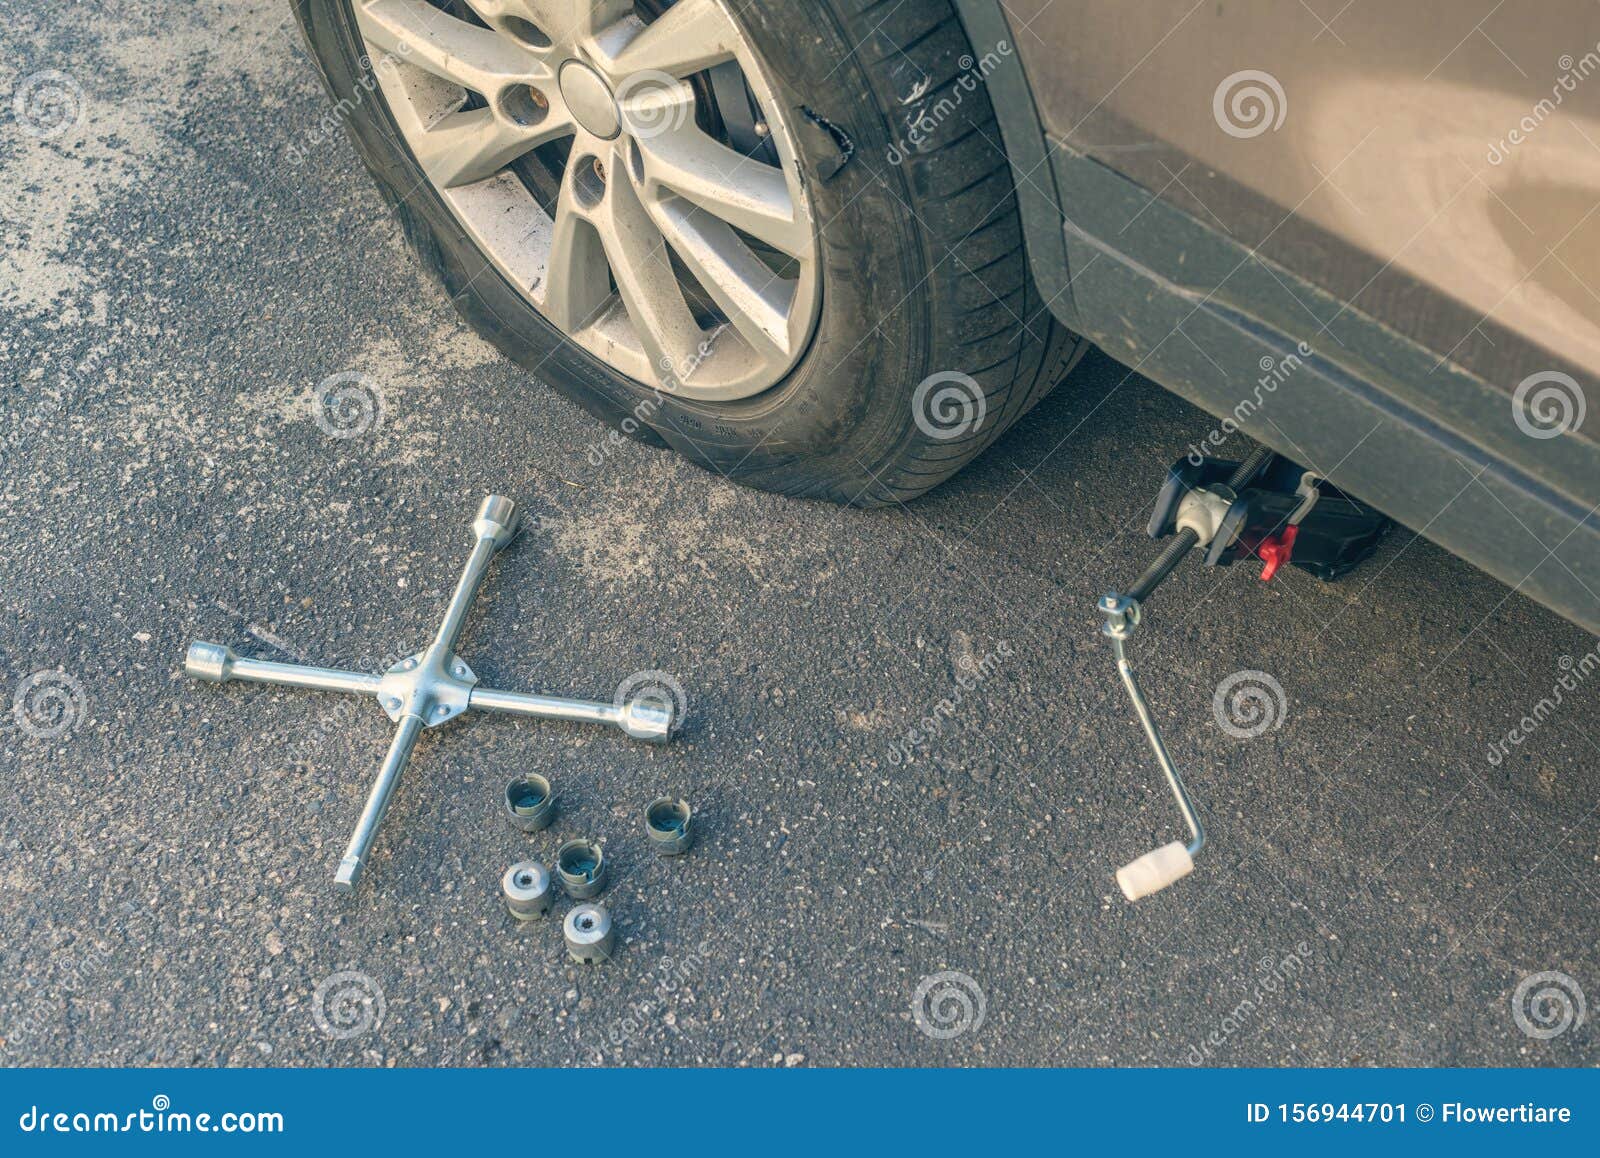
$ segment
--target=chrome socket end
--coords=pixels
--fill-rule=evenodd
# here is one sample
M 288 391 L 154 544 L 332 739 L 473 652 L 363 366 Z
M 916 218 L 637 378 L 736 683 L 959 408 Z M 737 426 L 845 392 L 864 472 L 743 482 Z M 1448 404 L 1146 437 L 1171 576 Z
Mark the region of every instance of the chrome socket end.
M 219 683 L 229 681 L 237 657 L 233 651 L 224 645 L 198 641 L 190 644 L 185 658 L 184 669 L 186 676 L 203 681 Z
M 653 801 L 645 808 L 644 819 L 647 836 L 658 855 L 670 857 L 686 854 L 693 844 L 692 810 L 688 802 L 682 799 L 664 796 Z
M 502 548 L 515 536 L 520 520 L 520 514 L 514 501 L 503 496 L 489 495 L 483 499 L 475 516 L 473 527 L 477 539 L 493 538 L 496 551 Z
M 512 917 L 520 921 L 530 921 L 544 918 L 550 913 L 554 900 L 554 891 L 549 871 L 538 861 L 527 861 L 510 866 L 502 880 L 502 891 Z
M 580 838 L 565 842 L 558 849 L 556 859 L 556 872 L 567 895 L 575 900 L 588 900 L 600 894 L 605 887 L 607 866 L 602 847 L 598 842 Z
M 569 956 L 576 962 L 588 965 L 608 960 L 615 951 L 615 930 L 608 911 L 602 904 L 582 904 L 571 909 L 564 919 L 563 930 Z
M 549 780 L 534 773 L 512 779 L 507 786 L 504 798 L 507 818 L 514 827 L 527 835 L 546 829 L 552 822 L 555 814 L 555 800 Z
M 672 705 L 651 697 L 638 697 L 622 706 L 618 724 L 628 737 L 651 743 L 667 743 L 677 722 Z

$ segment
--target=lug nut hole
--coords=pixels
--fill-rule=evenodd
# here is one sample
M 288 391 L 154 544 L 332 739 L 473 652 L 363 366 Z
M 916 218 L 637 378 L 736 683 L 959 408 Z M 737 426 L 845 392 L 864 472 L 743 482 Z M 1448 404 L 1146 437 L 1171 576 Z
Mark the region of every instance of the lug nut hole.
M 501 30 L 514 39 L 528 47 L 541 50 L 551 48 L 552 40 L 526 19 L 514 16 L 506 16 L 500 22 Z
M 549 112 L 549 100 L 540 90 L 527 85 L 513 85 L 501 94 L 500 105 L 503 113 L 517 124 L 527 127 L 536 126 L 546 118 Z
M 580 204 L 587 208 L 592 208 L 598 205 L 604 197 L 606 189 L 606 170 L 604 165 L 597 157 L 587 156 L 579 161 L 573 175 L 575 195 Z

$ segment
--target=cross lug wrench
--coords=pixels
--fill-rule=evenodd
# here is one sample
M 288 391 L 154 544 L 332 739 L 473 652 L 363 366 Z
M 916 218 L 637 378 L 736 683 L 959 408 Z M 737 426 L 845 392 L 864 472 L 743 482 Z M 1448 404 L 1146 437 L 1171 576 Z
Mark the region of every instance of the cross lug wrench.
M 193 679 L 216 683 L 238 681 L 373 696 L 398 727 L 334 878 L 337 886 L 346 892 L 355 888 L 392 795 L 424 729 L 442 725 L 471 709 L 613 726 L 632 738 L 653 743 L 666 743 L 676 722 L 671 704 L 643 695 L 621 705 L 482 688 L 476 675 L 454 650 L 466 619 L 494 555 L 515 537 L 519 519 L 515 502 L 492 494 L 481 502 L 473 523 L 475 542 L 434 639 L 426 649 L 405 658 L 380 675 L 306 665 L 287 664 L 240 657 L 225 645 L 201 641 L 189 645 L 184 672 Z

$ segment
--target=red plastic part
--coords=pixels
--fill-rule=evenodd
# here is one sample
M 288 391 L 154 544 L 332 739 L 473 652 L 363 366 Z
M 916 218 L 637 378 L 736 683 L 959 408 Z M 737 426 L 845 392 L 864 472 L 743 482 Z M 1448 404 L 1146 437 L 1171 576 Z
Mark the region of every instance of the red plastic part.
M 1284 528 L 1281 532 L 1263 539 L 1257 549 L 1257 553 L 1264 563 L 1259 578 L 1264 582 L 1270 581 L 1276 574 L 1282 565 L 1290 561 L 1298 529 L 1298 525 L 1291 525 Z

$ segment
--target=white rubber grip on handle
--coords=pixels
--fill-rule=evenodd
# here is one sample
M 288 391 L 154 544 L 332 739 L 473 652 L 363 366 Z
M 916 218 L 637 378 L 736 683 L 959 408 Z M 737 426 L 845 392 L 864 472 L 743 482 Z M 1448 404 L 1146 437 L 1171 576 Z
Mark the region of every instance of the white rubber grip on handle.
M 1134 901 L 1164 889 L 1191 872 L 1194 866 L 1190 853 L 1182 842 L 1173 842 L 1148 853 L 1118 870 L 1116 874 L 1117 881 L 1128 901 Z

